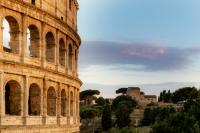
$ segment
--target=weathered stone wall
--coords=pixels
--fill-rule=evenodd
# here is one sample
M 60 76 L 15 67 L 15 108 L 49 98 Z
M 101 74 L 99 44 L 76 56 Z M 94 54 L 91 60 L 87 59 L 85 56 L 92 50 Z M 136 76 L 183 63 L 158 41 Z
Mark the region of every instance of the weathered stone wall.
M 0 132 L 4 133 L 24 133 L 31 132 L 51 133 L 55 132 L 64 133 L 79 132 L 79 93 L 82 82 L 79 80 L 77 71 L 78 51 L 80 44 L 80 38 L 77 32 L 76 19 L 78 6 L 76 0 L 71 0 L 71 9 L 69 9 L 69 0 L 17 0 L 1 0 L 0 3 L 0 82 Z M 10 31 L 9 47 L 5 47 L 3 41 L 5 37 L 3 33 L 4 29 L 3 24 L 5 20 L 9 23 Z M 27 29 L 30 31 L 30 44 L 27 43 L 28 37 Z

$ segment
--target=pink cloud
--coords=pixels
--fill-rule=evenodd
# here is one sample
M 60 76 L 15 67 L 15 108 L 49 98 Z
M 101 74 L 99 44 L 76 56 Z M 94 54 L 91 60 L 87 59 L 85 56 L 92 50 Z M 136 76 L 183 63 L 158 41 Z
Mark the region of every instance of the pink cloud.
M 124 53 L 128 54 L 130 56 L 136 56 L 138 57 L 149 58 L 153 59 L 165 54 L 166 50 L 167 49 L 162 48 L 150 47 L 146 47 L 148 48 L 136 49 L 126 49 Z

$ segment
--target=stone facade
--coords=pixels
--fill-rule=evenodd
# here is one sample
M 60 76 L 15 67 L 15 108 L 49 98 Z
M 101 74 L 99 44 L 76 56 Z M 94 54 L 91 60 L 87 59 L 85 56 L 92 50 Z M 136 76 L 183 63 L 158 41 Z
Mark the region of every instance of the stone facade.
M 140 108 L 142 108 L 146 107 L 146 105 L 152 102 L 157 103 L 157 96 L 155 95 L 144 95 L 146 94 L 139 89 L 141 88 L 135 87 L 128 87 L 127 91 L 127 95 L 130 96 L 137 101 Z
M 79 93 L 82 82 L 79 80 L 77 70 L 78 52 L 81 41 L 79 36 L 77 33 L 77 15 L 78 5 L 76 0 L 0 0 L 0 20 L 1 24 L 0 31 L 0 108 L 0 133 L 48 133 L 70 133 L 79 132 L 80 121 L 79 114 Z M 4 20 L 9 24 L 9 44 L 5 46 L 4 42 L 6 38 L 4 34 Z

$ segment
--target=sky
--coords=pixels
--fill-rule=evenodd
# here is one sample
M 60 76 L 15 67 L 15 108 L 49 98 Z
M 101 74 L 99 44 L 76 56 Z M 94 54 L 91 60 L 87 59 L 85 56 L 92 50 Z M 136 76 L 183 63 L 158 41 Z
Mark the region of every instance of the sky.
M 101 91 L 101 95 L 105 97 L 115 97 L 115 90 L 121 87 L 139 86 L 146 94 L 154 94 L 158 95 L 161 91 L 165 89 L 173 91 L 176 89 L 187 86 L 195 86 L 199 88 L 200 84 L 200 4 L 200 0 L 79 0 L 78 27 L 78 31 L 82 39 L 82 42 L 79 53 L 79 74 L 80 78 L 83 82 L 82 90 L 89 89 L 97 89 Z

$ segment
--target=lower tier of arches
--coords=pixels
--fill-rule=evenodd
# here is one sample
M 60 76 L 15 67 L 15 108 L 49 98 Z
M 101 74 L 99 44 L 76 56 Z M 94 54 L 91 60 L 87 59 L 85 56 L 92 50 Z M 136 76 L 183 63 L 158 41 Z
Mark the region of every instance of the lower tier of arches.
M 8 126 L 10 127 L 6 126 L 1 126 L 0 128 L 0 132 L 3 133 L 77 133 L 81 132 L 79 130 L 79 125 L 62 125 L 54 126 L 48 125 L 44 125 L 42 126 Z
M 4 63 L 0 63 L 0 110 L 0 126 L 13 126 L 20 125 L 18 126 L 29 125 L 42 125 L 69 125 L 73 126 L 79 124 L 80 124 L 79 111 L 79 90 L 81 83 L 72 77 L 68 77 L 44 70 L 41 70 L 28 67 L 22 67 L 21 65 Z

